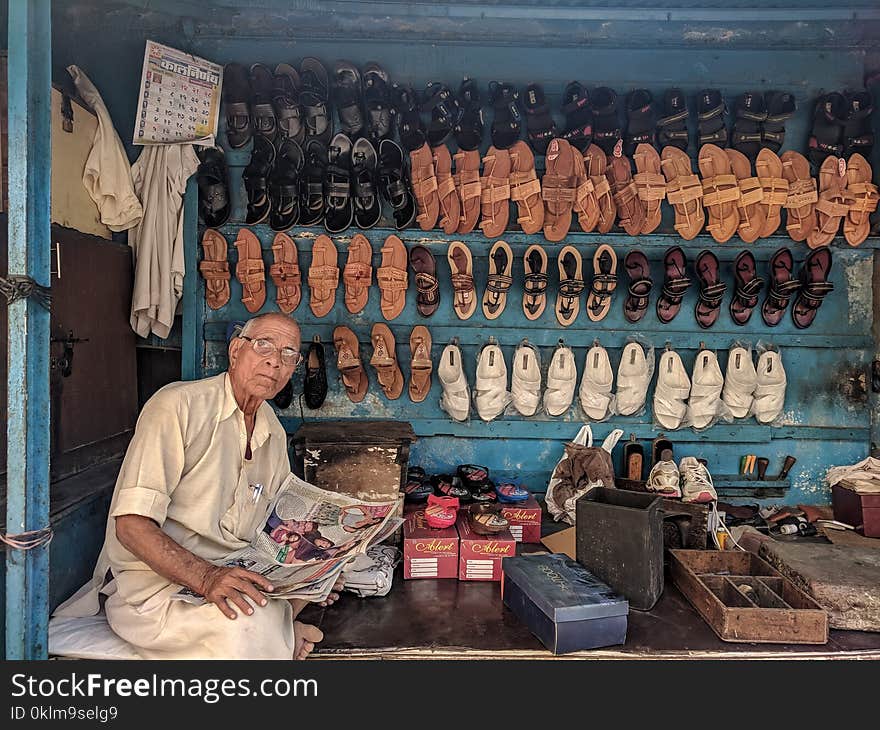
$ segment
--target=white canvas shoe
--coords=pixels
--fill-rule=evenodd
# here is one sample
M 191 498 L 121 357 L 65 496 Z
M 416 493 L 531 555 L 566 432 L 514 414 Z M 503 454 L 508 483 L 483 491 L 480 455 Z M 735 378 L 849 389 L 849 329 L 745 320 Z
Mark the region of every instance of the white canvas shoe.
M 437 372 L 443 391 L 440 403 L 442 409 L 447 412 L 453 420 L 461 422 L 468 418 L 470 403 L 470 394 L 466 377 L 463 370 L 461 352 L 457 345 L 451 344 L 445 347 L 442 354 L 438 365 Z
M 613 380 L 613 371 L 607 351 L 604 347 L 595 344 L 587 353 L 579 393 L 580 402 L 586 416 L 592 421 L 602 421 L 609 415 Z
M 546 387 L 543 398 L 545 409 L 550 416 L 559 416 L 565 413 L 569 408 L 573 399 L 577 375 L 574 353 L 560 341 L 554 353 L 548 370 Z
M 501 414 L 510 402 L 510 394 L 508 390 L 508 372 L 501 348 L 496 344 L 486 344 L 478 355 L 475 385 L 475 404 L 479 417 L 487 422 L 492 420 Z
M 752 409 L 757 421 L 762 424 L 771 424 L 781 416 L 784 405 L 787 377 L 782 362 L 781 353 L 766 350 L 759 358 L 756 370 L 757 378 Z
M 719 414 L 721 406 L 721 396 L 724 380 L 717 357 L 711 350 L 704 349 L 697 354 L 692 375 L 691 389 L 688 407 L 691 425 L 697 429 L 707 428 Z
M 540 354 L 537 348 L 530 344 L 524 339 L 515 351 L 512 369 L 511 386 L 511 393 L 513 405 L 522 416 L 534 416 L 540 406 L 541 368 Z
M 650 472 L 646 484 L 647 489 L 668 498 L 681 498 L 680 479 L 679 471 L 674 461 L 668 460 L 660 460 L 655 463 Z
M 617 372 L 616 407 L 617 413 L 625 416 L 632 415 L 640 411 L 644 405 L 650 380 L 650 368 L 644 349 L 639 343 L 631 342 L 624 347 Z
M 661 355 L 658 367 L 658 374 L 653 403 L 654 418 L 664 429 L 671 430 L 678 429 L 682 424 L 687 413 L 686 401 L 690 393 L 690 381 L 680 357 L 674 350 L 667 350 Z
M 744 418 L 748 416 L 752 405 L 757 379 L 757 374 L 749 351 L 742 347 L 734 347 L 730 349 L 722 393 L 722 399 L 729 409 L 734 418 Z
M 694 457 L 682 457 L 679 467 L 681 482 L 682 502 L 706 503 L 718 500 L 711 475 L 705 466 Z

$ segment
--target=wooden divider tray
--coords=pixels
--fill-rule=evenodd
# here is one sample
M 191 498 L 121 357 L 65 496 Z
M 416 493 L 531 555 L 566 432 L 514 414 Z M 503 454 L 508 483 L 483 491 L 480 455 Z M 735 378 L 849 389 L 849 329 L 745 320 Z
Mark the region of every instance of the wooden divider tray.
M 826 612 L 811 598 L 769 564 L 754 554 L 740 551 L 686 550 L 671 550 L 671 575 L 675 585 L 722 640 L 733 642 L 823 644 L 828 641 L 828 620 Z

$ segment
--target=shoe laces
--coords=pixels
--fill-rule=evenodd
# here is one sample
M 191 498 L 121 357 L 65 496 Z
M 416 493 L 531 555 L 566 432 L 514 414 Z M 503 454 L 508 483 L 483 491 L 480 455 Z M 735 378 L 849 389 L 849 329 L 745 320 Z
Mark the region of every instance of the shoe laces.
M 695 466 L 691 465 L 685 466 L 681 471 L 682 479 L 687 486 L 714 491 L 714 486 L 712 478 L 705 466 L 698 462 Z

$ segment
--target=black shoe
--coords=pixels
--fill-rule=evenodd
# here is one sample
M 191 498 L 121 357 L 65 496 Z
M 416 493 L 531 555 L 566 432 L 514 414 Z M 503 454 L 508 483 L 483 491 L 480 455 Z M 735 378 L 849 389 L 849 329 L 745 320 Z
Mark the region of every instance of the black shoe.
M 276 153 L 272 142 L 266 137 L 261 134 L 255 134 L 253 138 L 253 147 L 250 162 L 243 172 L 242 176 L 246 191 L 248 202 L 245 222 L 248 226 L 265 222 L 269 216 L 271 209 L 271 201 L 268 189 L 268 179 L 272 172 Z
M 288 380 L 284 386 L 272 399 L 273 404 L 280 410 L 285 410 L 291 405 L 293 397 L 293 388 L 292 381 Z
M 230 63 L 225 66 L 222 93 L 226 124 L 226 135 L 229 146 L 233 149 L 243 148 L 252 138 L 251 114 L 250 107 L 252 96 L 248 72 L 244 67 L 236 63 Z
M 309 348 L 305 358 L 304 393 L 305 404 L 310 409 L 315 410 L 321 407 L 327 395 L 327 380 L 324 349 L 319 336 L 315 336 Z
M 211 228 L 215 228 L 221 226 L 227 222 L 231 209 L 228 181 L 228 171 L 222 148 L 218 147 L 200 147 L 197 154 L 200 161 L 196 176 L 199 195 L 199 210 L 200 216 L 205 225 Z
M 274 142 L 278 129 L 277 121 L 273 104 L 274 88 L 274 75 L 268 67 L 259 63 L 251 65 L 249 76 L 253 96 L 251 103 L 251 122 L 254 132 L 262 135 Z

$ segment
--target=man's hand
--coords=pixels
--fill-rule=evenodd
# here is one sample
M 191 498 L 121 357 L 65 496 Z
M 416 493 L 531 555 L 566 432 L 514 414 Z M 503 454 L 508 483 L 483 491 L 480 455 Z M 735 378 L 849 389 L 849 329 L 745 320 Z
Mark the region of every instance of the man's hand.
M 318 605 L 322 607 L 328 607 L 337 601 L 340 596 L 339 592 L 343 590 L 345 582 L 344 576 L 340 575 L 336 581 L 331 592 L 324 601 L 319 602 Z
M 210 566 L 205 574 L 200 592 L 208 600 L 213 603 L 230 619 L 234 620 L 238 616 L 230 604 L 234 604 L 243 612 L 248 615 L 253 614 L 253 608 L 245 596 L 249 597 L 258 605 L 263 606 L 267 605 L 267 599 L 259 592 L 258 587 L 268 591 L 274 590 L 272 585 L 263 575 L 237 567 L 233 568 L 216 566 Z

